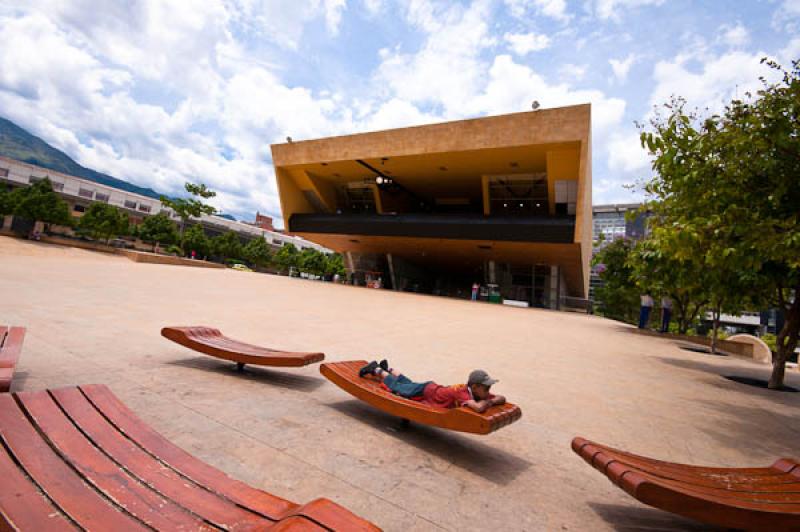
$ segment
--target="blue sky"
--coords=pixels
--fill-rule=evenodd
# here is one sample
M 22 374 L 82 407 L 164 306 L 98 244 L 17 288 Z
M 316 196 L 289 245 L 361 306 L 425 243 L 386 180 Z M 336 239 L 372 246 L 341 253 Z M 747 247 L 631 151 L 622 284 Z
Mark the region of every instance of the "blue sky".
M 678 93 L 694 106 L 716 110 L 735 95 L 758 87 L 758 76 L 770 73 L 758 60 L 766 55 L 786 65 L 800 56 L 800 0 L 726 0 L 702 2 L 683 0 L 481 0 L 459 2 L 359 0 L 197 0 L 190 2 L 155 0 L 31 0 L 24 3 L 0 0 L 0 114 L 25 127 L 87 166 L 166 193 L 179 193 L 185 180 L 200 181 L 219 191 L 215 206 L 242 219 L 252 219 L 256 210 L 279 217 L 280 209 L 268 145 L 291 136 L 296 140 L 526 110 L 535 98 L 544 108 L 588 102 L 593 105 L 593 203 L 630 202 L 641 197 L 624 186 L 649 177 L 649 160 L 639 145 L 635 122 L 647 121 L 655 105 Z

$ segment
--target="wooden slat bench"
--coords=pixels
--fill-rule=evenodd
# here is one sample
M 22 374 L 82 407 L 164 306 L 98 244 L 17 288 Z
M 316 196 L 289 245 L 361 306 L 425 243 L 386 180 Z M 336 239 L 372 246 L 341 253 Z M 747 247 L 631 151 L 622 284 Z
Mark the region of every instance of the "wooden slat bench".
M 587 462 L 607 476 L 612 482 L 642 503 L 711 525 L 744 530 L 800 530 L 800 463 L 792 459 L 780 459 L 769 467 L 753 468 L 726 468 L 702 467 L 666 462 L 627 453 L 577 437 L 572 442 L 572 449 Z
M 307 353 L 282 351 L 261 347 L 231 339 L 223 335 L 218 329 L 201 326 L 187 326 L 185 327 L 166 327 L 161 330 L 162 336 L 193 350 L 212 356 L 235 362 L 240 370 L 247 364 L 264 366 L 299 367 L 319 362 L 324 360 L 324 353 Z
M 99 384 L 61 389 L 0 395 L 0 530 L 257 530 L 379 530 L 375 526 L 325 498 L 303 505 L 298 505 L 233 479 L 175 446 L 136 417 L 107 387 Z
M 447 409 L 439 408 L 398 396 L 385 389 L 376 378 L 359 378 L 359 369 L 368 363 L 362 360 L 321 364 L 320 372 L 333 383 L 357 398 L 385 412 L 403 419 L 446 429 L 477 434 L 488 434 L 518 420 L 522 415 L 520 407 L 509 403 L 492 407 L 482 414 L 465 407 Z
M 25 332 L 25 327 L 16 327 L 0 326 L 0 392 L 8 392 L 10 387 L 18 360 L 21 353 Z

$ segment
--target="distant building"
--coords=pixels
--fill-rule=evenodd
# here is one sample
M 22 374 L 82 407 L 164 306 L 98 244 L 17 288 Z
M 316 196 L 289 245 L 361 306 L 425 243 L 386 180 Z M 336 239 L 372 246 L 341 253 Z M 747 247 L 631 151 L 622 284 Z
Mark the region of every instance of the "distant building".
M 630 212 L 636 211 L 641 207 L 641 203 L 630 203 L 628 204 L 618 204 L 598 205 L 592 206 L 593 216 L 593 241 L 596 242 L 600 239 L 600 234 L 604 235 L 605 240 L 612 240 L 618 237 L 625 237 L 635 239 L 639 239 L 646 235 L 646 223 L 647 215 L 638 214 L 633 220 L 626 220 L 626 214 Z
M 260 212 L 257 212 L 255 221 L 251 224 L 262 229 L 270 231 L 275 231 L 272 217 L 260 214 Z
M 45 178 L 49 178 L 55 191 L 66 201 L 73 217 L 80 218 L 92 203 L 101 202 L 110 204 L 127 213 L 132 224 L 138 225 L 148 216 L 164 212 L 179 224 L 179 217 L 171 210 L 163 206 L 159 200 L 97 183 L 91 181 L 0 156 L 0 184 L 14 187 L 27 186 Z M 297 249 L 313 248 L 326 253 L 331 251 L 322 246 L 299 237 L 289 235 L 215 215 L 208 216 L 204 215 L 189 223 L 200 223 L 208 236 L 217 236 L 231 230 L 246 240 L 263 237 L 271 246 L 278 248 L 291 242 Z M 259 214 L 263 223 L 271 222 L 271 218 Z M 0 218 L 0 229 L 3 229 L 3 218 Z
M 596 205 L 592 206 L 593 216 L 593 244 L 594 242 L 593 254 L 599 249 L 597 245 L 600 241 L 602 236 L 604 241 L 608 242 L 617 238 L 628 238 L 636 240 L 645 237 L 647 230 L 646 223 L 648 214 L 638 214 L 629 221 L 627 214 L 636 211 L 641 207 L 642 203 L 629 203 L 627 204 L 618 204 Z M 596 269 L 592 268 L 590 274 L 590 299 L 594 300 L 594 292 L 597 287 L 602 285 L 602 281 Z

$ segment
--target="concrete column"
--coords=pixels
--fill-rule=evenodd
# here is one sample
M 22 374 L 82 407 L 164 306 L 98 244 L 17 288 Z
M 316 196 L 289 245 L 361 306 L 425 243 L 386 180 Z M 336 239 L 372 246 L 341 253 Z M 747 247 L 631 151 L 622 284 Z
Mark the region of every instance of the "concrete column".
M 548 297 L 551 309 L 560 309 L 560 268 L 556 265 L 552 265 L 550 268 L 549 283 L 549 297 Z
M 392 284 L 392 288 L 394 291 L 398 291 L 398 285 L 397 285 L 392 256 L 390 253 L 387 253 L 387 260 L 389 268 L 390 278 Z
M 488 263 L 488 274 L 489 284 L 497 284 L 496 278 L 496 274 L 495 261 L 493 260 L 489 260 Z

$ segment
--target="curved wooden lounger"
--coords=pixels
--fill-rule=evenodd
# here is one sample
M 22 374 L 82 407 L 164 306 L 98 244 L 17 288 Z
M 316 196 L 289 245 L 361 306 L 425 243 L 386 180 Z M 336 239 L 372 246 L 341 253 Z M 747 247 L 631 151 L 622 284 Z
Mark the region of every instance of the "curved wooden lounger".
M 751 530 L 800 530 L 800 462 L 786 458 L 778 460 L 770 467 L 752 468 L 718 468 L 693 466 L 660 461 L 627 453 L 577 437 L 572 442 L 572 449 L 587 462 L 603 473 L 616 485 L 638 500 L 651 506 L 708 524 L 728 528 Z
M 238 530 L 307 531 L 342 530 L 374 531 L 378 528 L 324 497 L 299 505 L 238 481 L 180 449 L 144 423 L 103 385 L 86 385 L 78 387 L 0 395 L 0 530 L 170 530 Z
M 481 414 L 467 408 L 442 409 L 398 396 L 383 388 L 376 378 L 361 378 L 358 374 L 360 368 L 367 364 L 366 360 L 351 361 L 320 364 L 320 371 L 326 378 L 350 394 L 380 410 L 407 420 L 457 431 L 479 434 L 488 434 L 518 420 L 522 415 L 520 407 L 509 403 L 493 407 Z
M 23 327 L 16 327 L 0 326 L 0 392 L 7 392 L 9 391 L 15 370 L 21 351 L 26 329 Z
M 185 327 L 166 327 L 161 330 L 162 336 L 193 350 L 212 356 L 236 362 L 239 370 L 246 364 L 266 366 L 299 367 L 322 361 L 324 357 L 324 353 L 305 353 L 281 351 L 257 346 L 237 341 L 224 336 L 218 329 L 200 326 L 189 326 Z

